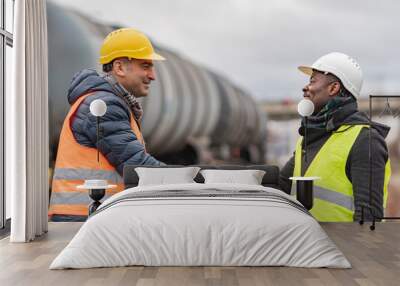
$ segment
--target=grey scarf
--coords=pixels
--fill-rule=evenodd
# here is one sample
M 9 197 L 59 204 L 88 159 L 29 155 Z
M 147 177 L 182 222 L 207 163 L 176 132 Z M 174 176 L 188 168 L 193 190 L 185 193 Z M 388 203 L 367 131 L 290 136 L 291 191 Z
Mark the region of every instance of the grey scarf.
M 143 115 L 143 110 L 141 105 L 137 100 L 134 95 L 128 92 L 111 74 L 104 74 L 103 77 L 112 87 L 116 95 L 122 98 L 128 105 L 130 109 L 133 113 L 137 122 L 141 122 L 140 121 Z

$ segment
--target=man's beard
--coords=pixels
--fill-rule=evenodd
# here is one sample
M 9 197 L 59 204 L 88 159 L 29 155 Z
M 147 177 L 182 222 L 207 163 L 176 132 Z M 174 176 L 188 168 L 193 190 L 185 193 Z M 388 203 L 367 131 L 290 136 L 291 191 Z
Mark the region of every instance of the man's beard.
M 133 94 L 136 98 L 144 97 L 147 96 L 148 92 L 148 90 L 144 93 L 142 92 L 140 88 L 132 88 L 128 89 L 129 93 Z

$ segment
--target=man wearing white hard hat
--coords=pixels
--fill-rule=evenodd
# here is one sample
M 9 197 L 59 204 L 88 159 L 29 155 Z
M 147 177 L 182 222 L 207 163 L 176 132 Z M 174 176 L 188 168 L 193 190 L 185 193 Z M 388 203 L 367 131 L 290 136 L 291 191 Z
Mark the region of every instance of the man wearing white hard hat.
M 290 193 L 295 191 L 295 186 L 289 178 L 302 176 L 311 177 L 321 177 L 314 182 L 314 205 L 311 212 L 318 221 L 351 221 L 360 220 L 361 214 L 361 206 L 369 203 L 369 178 L 370 174 L 369 153 L 369 131 L 371 131 L 372 149 L 373 158 L 372 163 L 372 210 L 375 217 L 383 217 L 387 196 L 387 187 L 390 176 L 390 166 L 385 138 L 389 131 L 389 127 L 375 122 L 370 127 L 368 118 L 365 113 L 358 111 L 357 102 L 362 87 L 363 77 L 359 64 L 352 58 L 342 53 L 335 52 L 323 56 L 310 66 L 300 66 L 298 69 L 310 77 L 309 83 L 303 88 L 303 97 L 310 100 L 314 105 L 314 111 L 305 121 L 303 117 L 299 131 L 300 136 L 294 154 L 281 171 L 280 186 L 285 192 Z M 370 211 L 365 211 L 364 220 L 371 220 L 372 216 Z M 307 156 L 304 156 L 304 146 L 307 146 Z M 303 141 L 305 132 L 307 142 Z

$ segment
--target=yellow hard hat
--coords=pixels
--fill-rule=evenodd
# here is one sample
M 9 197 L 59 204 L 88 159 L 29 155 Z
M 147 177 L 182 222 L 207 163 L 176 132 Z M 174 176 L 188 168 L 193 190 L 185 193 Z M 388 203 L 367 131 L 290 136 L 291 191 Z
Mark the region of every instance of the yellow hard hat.
M 155 52 L 149 39 L 142 33 L 134 29 L 130 28 L 123 28 L 114 31 L 109 34 L 105 39 L 100 50 L 100 57 L 99 62 L 102 64 L 106 64 L 117 58 L 124 57 L 139 59 L 160 60 L 165 60 L 165 58 Z

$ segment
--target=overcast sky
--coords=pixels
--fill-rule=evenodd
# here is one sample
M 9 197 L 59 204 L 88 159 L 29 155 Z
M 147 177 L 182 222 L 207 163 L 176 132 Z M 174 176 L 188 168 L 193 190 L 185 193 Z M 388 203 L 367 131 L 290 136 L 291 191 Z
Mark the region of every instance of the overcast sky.
M 392 0 L 339 0 L 335 1 L 309 0 L 270 0 L 266 1 L 246 0 L 204 0 L 200 1 L 180 0 L 114 0 L 54 0 L 52 1 L 80 11 L 102 22 L 134 27 L 144 32 L 159 44 L 171 49 L 192 60 L 226 76 L 260 100 L 298 99 L 302 94 L 301 89 L 309 79 L 296 70 L 299 64 L 311 64 L 320 56 L 333 51 L 344 52 L 355 58 L 362 67 L 364 74 L 364 84 L 362 92 L 364 96 L 373 93 L 400 93 L 400 18 L 398 14 L 400 10 L 400 1 Z

